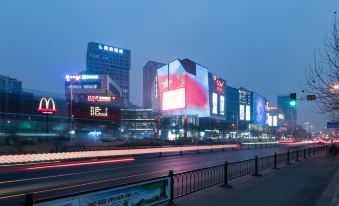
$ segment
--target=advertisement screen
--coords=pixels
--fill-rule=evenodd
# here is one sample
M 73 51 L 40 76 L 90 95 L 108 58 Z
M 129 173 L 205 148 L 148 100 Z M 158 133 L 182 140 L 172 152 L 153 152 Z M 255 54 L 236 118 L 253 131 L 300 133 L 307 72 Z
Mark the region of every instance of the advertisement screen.
M 220 108 L 219 112 L 220 110 L 220 115 L 224 115 L 225 113 L 225 103 L 224 96 L 220 96 Z
M 266 119 L 265 101 L 265 99 L 261 96 L 260 96 L 255 93 L 253 93 L 253 115 L 252 119 L 254 123 L 261 125 L 265 125 Z
M 182 88 L 178 89 L 165 92 L 163 94 L 162 110 L 169 110 L 176 109 L 180 109 L 185 107 L 185 88 Z
M 210 116 L 209 100 L 208 95 L 208 70 L 200 65 L 190 62 L 189 66 L 183 66 L 182 60 L 176 60 L 162 67 L 157 70 L 158 87 L 159 97 L 159 101 L 162 115 L 197 115 L 200 117 L 205 117 Z M 178 97 L 174 97 L 173 93 L 174 94 L 178 94 Z M 172 97 L 176 100 L 171 99 Z
M 105 120 L 118 121 L 120 120 L 121 115 L 119 107 L 116 107 L 108 104 L 98 103 L 73 103 L 73 108 L 72 112 L 74 116 L 78 118 L 91 119 Z
M 251 119 L 251 110 L 250 105 L 246 105 L 246 121 L 250 121 Z
M 213 93 L 212 96 L 212 112 L 213 114 L 217 114 L 218 113 L 217 109 L 218 111 L 218 104 L 217 106 L 218 100 L 218 95 L 215 93 Z
M 273 126 L 277 126 L 277 116 L 273 116 Z
M 240 120 L 244 120 L 245 118 L 245 109 L 244 105 L 240 105 L 240 118 L 239 116 Z

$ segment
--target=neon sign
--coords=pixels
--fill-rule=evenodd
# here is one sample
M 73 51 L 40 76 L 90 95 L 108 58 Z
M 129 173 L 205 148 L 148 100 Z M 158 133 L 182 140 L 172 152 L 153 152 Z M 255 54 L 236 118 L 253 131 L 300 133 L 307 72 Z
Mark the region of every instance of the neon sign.
M 111 47 L 104 45 L 104 46 L 100 44 L 99 44 L 98 48 L 101 50 L 103 50 L 113 52 L 122 54 L 123 53 L 123 49 L 120 49 Z
M 97 96 L 89 95 L 91 96 L 87 96 L 87 101 L 90 102 L 113 102 L 116 98 L 114 95 L 113 97 L 107 96 Z
M 90 109 L 90 116 L 99 117 L 108 117 L 108 108 L 101 109 L 103 108 L 91 106 Z
M 54 100 L 51 98 L 46 99 L 44 96 L 43 98 L 41 98 L 39 103 L 38 112 L 45 114 L 52 114 L 56 113 L 57 110 L 55 104 Z
M 279 108 L 277 106 L 273 106 L 269 105 L 268 101 L 265 106 L 266 111 L 268 112 L 272 110 L 276 110 Z
M 214 75 L 213 74 L 213 79 L 216 85 L 216 90 L 221 93 L 224 93 L 224 91 L 223 87 L 225 82 L 219 79 L 219 77 L 218 77 Z
M 83 74 L 81 75 L 66 75 L 66 77 L 65 78 L 67 82 L 71 81 L 72 80 L 76 81 L 85 80 L 94 80 L 99 79 L 99 75 L 89 74 Z

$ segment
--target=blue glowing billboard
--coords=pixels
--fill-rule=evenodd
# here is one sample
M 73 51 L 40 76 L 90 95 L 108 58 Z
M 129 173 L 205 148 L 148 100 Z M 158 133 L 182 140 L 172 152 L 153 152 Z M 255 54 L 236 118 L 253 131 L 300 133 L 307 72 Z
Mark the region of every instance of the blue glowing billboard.
M 252 119 L 253 123 L 257 124 L 262 125 L 264 126 L 266 123 L 266 117 L 265 102 L 266 102 L 264 98 L 261 96 L 255 93 L 253 93 L 253 106 Z

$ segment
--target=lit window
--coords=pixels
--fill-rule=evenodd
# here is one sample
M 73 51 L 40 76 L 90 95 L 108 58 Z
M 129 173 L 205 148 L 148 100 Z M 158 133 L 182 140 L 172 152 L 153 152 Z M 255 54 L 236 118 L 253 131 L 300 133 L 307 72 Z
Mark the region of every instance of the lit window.
M 106 50 L 108 50 L 108 46 L 104 46 L 104 50 L 108 51 Z
M 99 45 L 98 49 L 99 47 L 99 49 L 103 49 L 102 46 L 103 45 Z
M 122 54 L 123 52 L 123 50 L 121 49 L 119 49 L 119 53 Z
M 114 52 L 118 52 L 118 48 L 114 48 Z
M 111 47 L 109 47 L 109 51 L 113 51 L 113 48 Z

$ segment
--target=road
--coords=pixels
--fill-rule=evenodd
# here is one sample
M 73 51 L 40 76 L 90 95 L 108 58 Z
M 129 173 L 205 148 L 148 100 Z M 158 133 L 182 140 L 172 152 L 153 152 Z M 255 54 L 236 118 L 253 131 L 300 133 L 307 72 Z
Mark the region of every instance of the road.
M 126 157 L 122 159 L 109 159 L 71 162 L 67 163 L 63 162 L 42 163 L 38 164 L 9 166 L 0 166 L 0 205 L 22 205 L 25 194 L 33 193 L 35 198 L 42 198 L 92 189 L 110 186 L 162 176 L 168 174 L 169 170 L 174 170 L 175 173 L 222 164 L 226 161 L 232 162 L 252 158 L 255 156 L 266 156 L 274 154 L 274 152 L 281 153 L 293 148 L 285 146 L 285 147 L 268 148 L 219 152 L 208 152 L 197 154 L 178 156 L 172 156 L 157 158 L 140 158 Z

